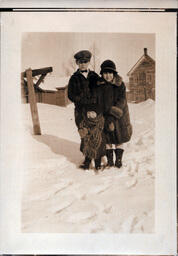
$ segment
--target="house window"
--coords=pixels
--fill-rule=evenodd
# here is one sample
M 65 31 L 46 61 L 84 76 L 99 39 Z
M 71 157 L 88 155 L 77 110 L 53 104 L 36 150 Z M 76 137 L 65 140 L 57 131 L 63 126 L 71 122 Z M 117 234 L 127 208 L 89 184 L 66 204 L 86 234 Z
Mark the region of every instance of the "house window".
M 147 75 L 147 80 L 149 83 L 152 79 L 151 75 Z
M 146 76 L 145 72 L 141 72 L 139 75 L 140 80 L 144 80 Z
M 138 80 L 138 77 L 136 75 L 135 77 L 135 81 L 137 84 Z
M 139 75 L 139 79 L 141 84 L 144 85 L 146 81 L 146 76 L 145 72 L 141 72 Z
M 143 64 L 141 65 L 145 66 L 148 66 L 149 64 L 149 62 L 145 61 L 141 63 Z

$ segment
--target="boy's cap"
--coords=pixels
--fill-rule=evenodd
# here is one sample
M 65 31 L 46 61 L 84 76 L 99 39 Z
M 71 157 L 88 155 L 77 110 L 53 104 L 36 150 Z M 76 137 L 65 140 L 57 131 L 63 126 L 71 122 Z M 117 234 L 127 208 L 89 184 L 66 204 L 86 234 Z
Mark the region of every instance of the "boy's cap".
M 92 55 L 91 52 L 90 52 L 87 50 L 83 50 L 78 52 L 74 55 L 74 57 L 77 61 L 78 60 L 90 61 Z

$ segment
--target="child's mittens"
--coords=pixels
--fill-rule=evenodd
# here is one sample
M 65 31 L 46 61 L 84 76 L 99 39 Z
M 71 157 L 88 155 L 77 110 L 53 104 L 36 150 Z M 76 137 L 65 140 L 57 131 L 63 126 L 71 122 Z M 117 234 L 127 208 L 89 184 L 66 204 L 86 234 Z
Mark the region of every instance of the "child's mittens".
M 120 119 L 121 118 L 123 114 L 123 110 L 121 108 L 114 106 L 112 106 L 110 110 L 110 114 L 111 114 L 118 119 Z
M 110 131 L 114 131 L 115 127 L 113 122 L 112 122 L 110 123 L 109 124 L 109 128 L 108 126 L 109 130 Z
M 81 138 L 84 138 L 88 133 L 88 132 L 87 128 L 83 127 L 85 128 L 80 128 L 78 131 Z
M 92 119 L 96 118 L 97 114 L 95 111 L 88 111 L 87 114 L 87 118 Z

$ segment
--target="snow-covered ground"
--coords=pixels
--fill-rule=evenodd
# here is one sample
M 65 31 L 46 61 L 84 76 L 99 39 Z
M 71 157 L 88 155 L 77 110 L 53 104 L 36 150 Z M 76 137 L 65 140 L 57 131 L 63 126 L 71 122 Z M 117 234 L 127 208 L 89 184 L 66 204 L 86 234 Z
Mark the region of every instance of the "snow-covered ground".
M 33 135 L 30 108 L 29 104 L 22 104 L 24 128 L 24 156 L 25 166 L 23 180 L 22 213 L 22 232 L 36 232 L 83 233 L 147 233 L 154 232 L 154 180 L 155 176 L 154 155 L 154 114 L 155 102 L 150 99 L 145 102 L 137 104 L 129 104 L 130 115 L 133 127 L 133 135 L 131 141 L 125 144 L 125 152 L 123 158 L 123 166 L 120 170 L 114 167 L 95 174 L 94 170 L 84 171 L 78 168 L 79 164 L 83 161 L 83 157 L 79 150 L 80 139 L 74 121 L 74 109 L 73 104 L 63 107 L 38 103 L 38 107 L 42 136 L 37 136 Z M 104 156 L 103 162 L 107 161 Z

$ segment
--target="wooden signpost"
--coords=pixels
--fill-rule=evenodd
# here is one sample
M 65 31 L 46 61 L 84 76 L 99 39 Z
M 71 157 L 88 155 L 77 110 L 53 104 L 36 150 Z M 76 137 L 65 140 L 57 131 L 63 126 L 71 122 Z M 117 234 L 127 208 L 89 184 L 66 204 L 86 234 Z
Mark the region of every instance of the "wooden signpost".
M 40 126 L 38 112 L 37 106 L 35 93 L 33 81 L 32 74 L 32 70 L 29 68 L 30 69 L 26 70 L 27 83 L 28 87 L 29 103 L 30 103 L 31 113 L 32 117 L 33 125 L 34 134 L 37 135 L 41 135 L 41 131 Z
M 36 89 L 39 85 L 44 79 L 47 74 L 53 71 L 52 67 L 46 67 L 44 68 L 32 70 L 31 67 L 21 74 L 21 79 L 23 80 L 22 85 L 23 86 L 25 76 L 27 78 L 28 94 L 28 101 L 30 104 L 31 113 L 32 117 L 33 126 L 34 134 L 37 135 L 41 135 L 41 132 L 39 119 L 35 92 L 34 85 Z M 33 79 L 34 76 L 38 76 L 41 75 L 39 79 L 36 84 L 34 84 Z

